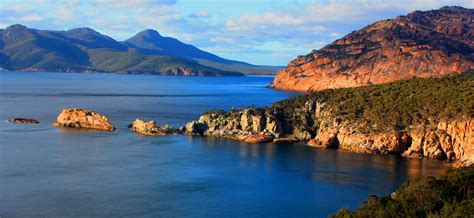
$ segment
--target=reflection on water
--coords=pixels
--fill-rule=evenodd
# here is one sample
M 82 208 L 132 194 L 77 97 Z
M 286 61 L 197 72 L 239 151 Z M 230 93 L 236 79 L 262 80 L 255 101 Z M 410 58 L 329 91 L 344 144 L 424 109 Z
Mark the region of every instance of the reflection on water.
M 89 216 L 206 217 L 220 216 L 269 217 L 324 217 L 342 207 L 354 208 L 371 194 L 383 194 L 392 192 L 407 179 L 419 176 L 440 174 L 446 169 L 443 162 L 420 159 L 408 159 L 392 156 L 368 155 L 312 148 L 304 145 L 274 144 L 250 144 L 223 139 L 177 135 L 154 137 L 145 137 L 130 131 L 126 126 L 136 118 L 153 119 L 160 124 L 169 123 L 177 127 L 192 119 L 197 119 L 201 112 L 214 108 L 228 110 L 231 106 L 256 105 L 260 107 L 294 94 L 263 88 L 272 78 L 265 77 L 219 78 L 156 77 L 143 75 L 71 74 L 56 74 L 42 73 L 28 74 L 0 73 L 0 119 L 4 120 L 13 117 L 29 117 L 39 119 L 41 123 L 37 125 L 17 125 L 6 122 L 0 122 L 0 217 L 18 216 L 63 217 Z M 108 116 L 118 129 L 114 132 L 51 127 L 52 123 L 62 107 L 82 107 L 95 110 Z

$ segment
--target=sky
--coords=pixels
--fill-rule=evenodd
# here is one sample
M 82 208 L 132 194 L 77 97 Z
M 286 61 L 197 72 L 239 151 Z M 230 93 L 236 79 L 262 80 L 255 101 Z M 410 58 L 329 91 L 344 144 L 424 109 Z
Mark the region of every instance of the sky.
M 5 28 L 13 24 L 22 24 L 31 28 L 53 30 L 67 30 L 80 27 L 89 27 L 120 41 L 124 40 L 145 29 L 155 29 L 162 35 L 174 38 L 225 58 L 261 65 L 273 65 L 284 66 L 298 55 L 303 55 L 321 47 L 351 32 L 381 19 L 392 19 L 416 10 L 426 10 L 437 9 L 446 5 L 456 5 L 474 9 L 474 0 L 318 0 L 161 0 L 30 0 L 0 0 L 0 28 Z

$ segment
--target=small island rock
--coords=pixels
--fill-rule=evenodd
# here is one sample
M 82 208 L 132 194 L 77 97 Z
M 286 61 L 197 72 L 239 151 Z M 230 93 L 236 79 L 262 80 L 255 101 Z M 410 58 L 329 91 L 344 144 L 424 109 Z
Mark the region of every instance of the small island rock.
M 57 122 L 52 123 L 53 126 L 61 127 L 80 128 L 94 129 L 108 131 L 115 131 L 115 127 L 110 123 L 108 118 L 98 113 L 91 110 L 80 109 L 76 108 L 70 109 L 62 109 L 61 113 L 57 116 Z
M 26 118 L 12 118 L 7 121 L 14 123 L 31 124 L 39 124 L 40 122 L 34 119 Z
M 176 134 L 180 133 L 180 130 L 172 128 L 171 126 L 167 125 L 161 126 L 157 126 L 156 122 L 152 120 L 150 121 L 145 121 L 137 118 L 133 123 L 128 126 L 131 130 L 140 134 L 151 136 L 161 135 Z

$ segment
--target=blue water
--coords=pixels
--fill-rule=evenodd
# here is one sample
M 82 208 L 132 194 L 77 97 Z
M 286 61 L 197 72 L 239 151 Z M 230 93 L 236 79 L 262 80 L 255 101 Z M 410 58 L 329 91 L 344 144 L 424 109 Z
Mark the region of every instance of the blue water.
M 324 217 L 342 207 L 356 208 L 371 194 L 391 193 L 408 178 L 442 173 L 446 167 L 443 162 L 418 159 L 408 159 L 392 156 L 369 155 L 311 148 L 304 145 L 274 144 L 249 144 L 223 139 L 183 136 L 144 137 L 129 131 L 126 126 L 136 118 L 152 119 L 161 124 L 183 125 L 188 121 L 198 118 L 202 112 L 212 109 L 227 109 L 251 105 L 264 106 L 296 94 L 263 88 L 274 79 L 270 77 L 184 77 L 136 75 L 60 73 L 31 73 L 9 72 L 0 74 L 0 168 L 0 216 L 42 216 L 46 217 L 83 216 L 183 217 L 235 216 L 243 217 Z M 95 110 L 109 117 L 118 128 L 116 132 L 106 132 L 58 128 L 50 126 L 61 109 L 69 107 L 77 107 Z M 12 124 L 4 121 L 13 117 L 26 117 L 40 120 L 40 125 Z

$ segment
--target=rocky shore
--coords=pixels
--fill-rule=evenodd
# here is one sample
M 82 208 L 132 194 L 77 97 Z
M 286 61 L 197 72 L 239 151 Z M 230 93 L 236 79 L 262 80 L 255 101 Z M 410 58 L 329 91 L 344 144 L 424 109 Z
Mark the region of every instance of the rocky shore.
M 248 142 L 258 143 L 263 142 L 292 142 L 305 143 L 313 147 L 341 149 L 354 152 L 374 154 L 393 154 L 408 157 L 422 157 L 440 160 L 454 161 L 461 166 L 473 165 L 474 159 L 474 119 L 468 106 L 472 103 L 472 96 L 460 97 L 448 97 L 449 92 L 462 96 L 474 79 L 471 75 L 463 77 L 458 77 L 462 83 L 453 78 L 435 79 L 421 79 L 354 89 L 328 90 L 301 96 L 279 102 L 269 107 L 263 108 L 246 108 L 239 110 L 224 111 L 218 110 L 207 112 L 200 116 L 198 120 L 190 122 L 186 125 L 186 134 L 228 138 Z M 437 83 L 447 89 L 435 91 L 419 88 L 422 83 L 428 87 Z M 448 102 L 432 104 L 433 98 L 448 99 Z M 452 90 L 459 86 L 462 91 Z M 453 114 L 453 111 L 465 111 Z M 417 107 L 410 106 L 418 103 Z M 390 106 L 387 102 L 394 102 Z
M 406 157 L 427 158 L 455 162 L 457 166 L 468 166 L 474 164 L 474 121 L 472 107 L 473 100 L 471 92 L 474 75 L 463 75 L 436 79 L 421 79 L 349 89 L 327 90 L 299 96 L 284 100 L 264 108 L 253 108 L 234 109 L 230 111 L 216 110 L 203 113 L 198 120 L 189 122 L 183 127 L 176 129 L 168 125 L 158 126 L 155 121 L 146 121 L 138 119 L 128 126 L 133 131 L 143 135 L 153 136 L 184 133 L 194 135 L 228 138 L 249 143 L 304 143 L 310 146 L 327 149 L 340 149 L 354 152 L 374 154 L 394 154 Z M 116 131 L 115 127 L 106 116 L 90 110 L 73 108 L 62 110 L 53 126 L 94 129 L 108 131 Z M 39 121 L 23 118 L 16 118 L 9 121 L 23 123 L 27 122 L 34 123 Z
M 419 126 L 409 130 L 378 132 L 360 132 L 360 127 L 349 122 L 342 122 L 336 118 L 332 118 L 320 110 L 323 103 L 308 102 L 308 110 L 303 113 L 316 113 L 317 120 L 306 120 L 307 123 L 319 123 L 315 130 L 294 129 L 293 131 L 288 131 L 288 122 L 281 111 L 256 108 L 248 108 L 236 111 L 213 111 L 203 114 L 197 121 L 193 121 L 187 124 L 186 133 L 195 135 L 199 135 L 228 138 L 245 142 L 257 143 L 268 142 L 293 142 L 306 143 L 310 146 L 322 148 L 336 148 L 354 152 L 374 154 L 396 154 L 408 157 L 423 157 L 441 160 L 458 161 L 463 165 L 472 165 L 474 158 L 474 119 L 447 121 L 439 122 L 437 127 Z M 309 114 L 300 114 L 304 117 L 309 118 Z

